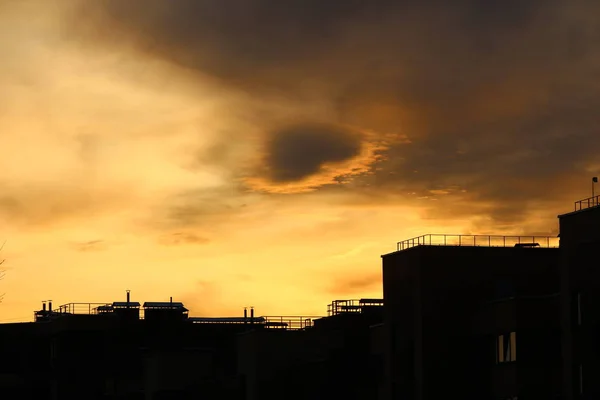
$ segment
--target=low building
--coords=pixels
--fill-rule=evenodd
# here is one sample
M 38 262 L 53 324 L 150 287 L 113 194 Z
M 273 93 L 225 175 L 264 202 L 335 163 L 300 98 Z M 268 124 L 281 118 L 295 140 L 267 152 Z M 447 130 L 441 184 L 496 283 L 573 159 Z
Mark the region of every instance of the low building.
M 374 326 L 381 325 L 383 318 L 383 301 L 379 299 L 362 299 L 360 300 L 337 300 L 328 305 L 328 317 L 316 318 L 290 317 L 282 320 L 301 322 L 287 325 L 298 329 L 267 329 L 246 332 L 238 337 L 239 372 L 246 394 L 244 398 L 248 400 L 259 400 L 279 399 L 284 392 L 287 399 L 366 399 L 376 398 L 379 389 L 383 359 L 378 349 L 373 344 L 372 334 Z
M 128 296 L 127 302 L 99 303 L 70 303 L 53 310 L 51 302 L 35 313 L 35 323 L 0 324 L 0 359 L 6 361 L 0 369 L 0 399 L 5 400 L 17 399 L 56 400 L 79 399 L 132 399 L 147 400 L 196 398 L 201 395 L 208 399 L 238 399 L 239 395 L 235 386 L 237 375 L 236 335 L 247 330 L 263 329 L 265 325 L 258 322 L 262 319 L 247 316 L 226 318 L 217 321 L 213 318 L 191 318 L 183 304 L 176 302 L 148 302 L 143 305 L 130 301 Z

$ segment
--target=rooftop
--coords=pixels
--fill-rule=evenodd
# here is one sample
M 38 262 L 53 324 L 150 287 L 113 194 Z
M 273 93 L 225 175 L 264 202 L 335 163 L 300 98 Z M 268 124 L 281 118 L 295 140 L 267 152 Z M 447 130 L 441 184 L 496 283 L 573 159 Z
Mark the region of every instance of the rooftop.
M 347 313 L 361 313 L 366 311 L 375 307 L 383 307 L 384 303 L 383 299 L 351 299 L 347 300 L 334 300 L 328 307 L 327 315 L 332 316 Z
M 397 242 L 397 251 L 400 251 L 419 246 L 443 246 L 482 247 L 517 247 L 540 248 L 554 248 L 558 247 L 559 238 L 551 236 L 509 236 L 487 235 L 471 235 L 449 234 L 428 234 Z
M 179 302 L 175 302 L 169 301 L 171 302 L 145 302 L 142 306 L 146 309 L 185 309 L 183 303 Z
M 188 312 L 187 308 L 180 302 L 144 302 L 141 310 L 140 307 L 140 302 L 129 302 L 97 303 L 70 303 L 64 304 L 55 309 L 51 308 L 50 304 L 47 310 L 44 303 L 44 309 L 34 312 L 34 320 L 39 322 L 46 321 L 50 321 L 60 317 L 79 315 L 105 315 L 113 313 L 115 309 L 122 308 L 130 308 L 136 311 L 139 319 L 141 320 L 145 319 L 145 311 L 150 310 L 160 310 L 171 309 L 183 312 Z M 262 316 L 258 317 L 245 315 L 241 317 L 192 317 L 186 320 L 193 324 L 223 324 L 227 325 L 234 324 L 254 324 L 260 327 L 269 328 L 276 328 L 288 330 L 302 330 L 313 326 L 316 319 L 324 318 L 321 316 Z M 369 302 L 368 298 L 360 301 Z

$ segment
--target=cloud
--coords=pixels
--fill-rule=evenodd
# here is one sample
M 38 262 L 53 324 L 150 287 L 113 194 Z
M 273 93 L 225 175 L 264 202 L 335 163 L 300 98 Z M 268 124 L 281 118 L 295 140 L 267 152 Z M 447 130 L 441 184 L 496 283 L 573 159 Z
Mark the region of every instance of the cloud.
M 72 243 L 73 248 L 77 251 L 82 252 L 88 252 L 101 251 L 106 250 L 107 246 L 106 242 L 102 240 L 94 240 L 90 241 Z
M 375 273 L 358 273 L 351 275 L 353 276 L 339 277 L 331 282 L 333 282 L 328 290 L 332 295 L 353 296 L 364 296 L 365 292 L 372 292 L 376 290 L 381 290 L 381 272 Z
M 315 174 L 326 164 L 341 162 L 355 157 L 360 153 L 361 143 L 360 137 L 356 133 L 331 126 L 319 125 L 302 125 L 283 129 L 272 133 L 267 141 L 266 167 L 269 172 L 270 180 L 277 183 L 283 183 L 297 181 Z
M 343 184 L 361 175 L 368 174 L 381 157 L 381 151 L 386 148 L 385 142 L 367 132 L 361 132 L 345 127 L 329 124 L 303 123 L 277 129 L 266 135 L 262 158 L 258 160 L 252 173 L 243 178 L 243 183 L 253 190 L 261 192 L 286 194 L 313 191 L 325 186 Z
M 92 187 L 85 187 L 76 181 L 51 184 L 31 183 L 24 182 L 20 185 L 5 185 L 5 191 L 0 197 L 0 217 L 8 222 L 25 227 L 36 228 L 54 226 L 64 222 L 83 217 L 91 218 L 92 216 L 105 215 L 121 205 L 122 201 L 131 199 L 130 195 L 116 187 L 100 189 Z
M 175 232 L 175 233 L 164 235 L 160 237 L 159 242 L 163 245 L 169 246 L 188 245 L 200 245 L 205 244 L 210 242 L 210 240 L 204 237 L 196 235 L 197 234 L 186 232 Z
M 255 102 L 281 99 L 299 106 L 294 125 L 264 122 L 265 164 L 251 175 L 243 164 L 234 166 L 251 189 L 278 194 L 320 189 L 345 191 L 359 202 L 366 197 L 376 202 L 392 194 L 404 202 L 423 208 L 425 218 L 451 218 L 475 213 L 498 227 L 518 227 L 541 208 L 549 211 L 548 219 L 574 197 L 586 197 L 586 177 L 598 172 L 600 137 L 596 115 L 600 106 L 599 55 L 600 33 L 595 16 L 600 13 L 600 2 L 508 1 L 499 3 L 479 0 L 403 2 L 391 1 L 342 1 L 292 0 L 285 2 L 262 0 L 233 1 L 181 0 L 171 2 L 107 0 L 84 4 L 66 30 L 85 46 L 105 51 L 126 52 L 160 60 L 193 71 L 199 79 L 217 79 L 224 87 L 240 89 L 250 93 L 249 110 Z M 299 110 L 317 101 L 329 104 L 327 123 L 337 128 L 308 128 L 313 123 Z M 361 158 L 359 173 L 349 164 L 333 173 L 322 171 L 326 165 Z M 355 141 L 337 130 L 342 126 L 372 134 L 368 140 Z M 357 156 L 371 142 L 376 150 Z M 243 128 L 230 146 L 245 139 Z

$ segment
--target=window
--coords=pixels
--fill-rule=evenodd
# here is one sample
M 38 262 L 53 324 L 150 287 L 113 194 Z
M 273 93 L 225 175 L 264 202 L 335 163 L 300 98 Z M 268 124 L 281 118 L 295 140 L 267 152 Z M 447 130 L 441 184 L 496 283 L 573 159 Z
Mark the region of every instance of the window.
M 500 335 L 497 337 L 496 356 L 497 364 L 502 363 L 512 362 L 516 361 L 516 332 L 512 332 L 504 335 Z

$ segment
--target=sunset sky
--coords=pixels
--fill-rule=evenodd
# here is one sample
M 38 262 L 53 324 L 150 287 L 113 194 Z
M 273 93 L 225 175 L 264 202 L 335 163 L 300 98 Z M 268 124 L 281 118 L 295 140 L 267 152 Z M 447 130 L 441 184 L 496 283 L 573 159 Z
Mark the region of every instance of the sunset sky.
M 194 315 L 241 315 L 243 306 L 254 306 L 258 315 L 319 315 L 334 298 L 381 297 L 380 255 L 394 250 L 397 241 L 427 233 L 520 234 L 557 235 L 556 214 L 572 210 L 573 201 L 591 196 L 591 177 L 600 174 L 600 5 L 597 0 L 413 1 L 371 0 L 0 0 L 0 240 L 6 275 L 0 283 L 0 322 L 30 320 L 43 299 L 54 303 L 123 301 L 129 288 L 135 301 L 183 300 Z

